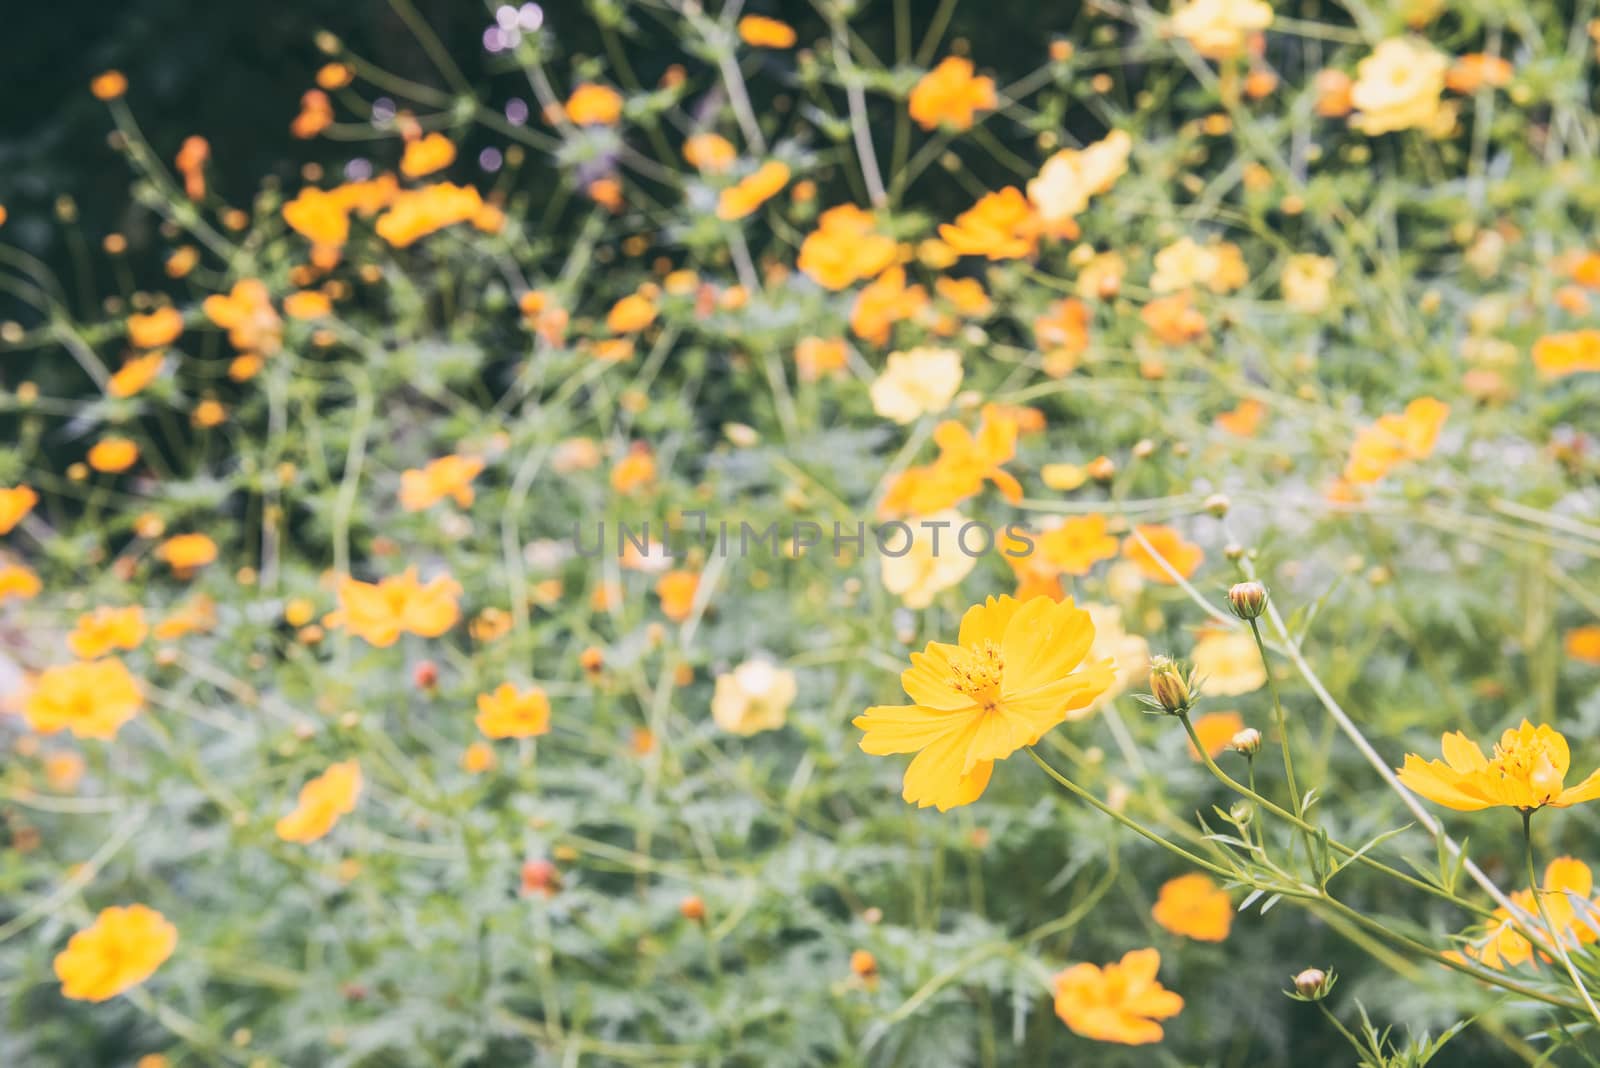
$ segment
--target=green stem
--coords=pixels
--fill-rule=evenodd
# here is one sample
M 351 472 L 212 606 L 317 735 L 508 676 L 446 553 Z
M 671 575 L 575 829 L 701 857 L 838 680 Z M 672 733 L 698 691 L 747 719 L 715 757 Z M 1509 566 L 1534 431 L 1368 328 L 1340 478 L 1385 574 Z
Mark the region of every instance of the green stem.
M 1492 916 L 1491 911 L 1478 904 L 1467 901 L 1444 889 L 1409 875 L 1329 837 L 1328 844 L 1337 853 L 1416 889 L 1449 902 L 1480 917 L 1487 918 Z M 1186 712 L 1181 712 L 1176 715 L 1183 725 L 1194 747 L 1207 767 L 1218 780 L 1242 796 L 1254 802 L 1266 811 L 1310 834 L 1320 833 L 1316 827 L 1233 779 L 1218 766 L 1203 746 Z
M 1544 889 L 1537 880 L 1531 831 L 1531 819 L 1534 809 L 1521 810 L 1525 850 L 1525 865 L 1531 893 L 1553 950 L 1562 963 L 1591 1015 L 1600 1023 L 1600 1007 L 1596 1006 L 1569 955 L 1563 943 L 1562 935 L 1551 921 L 1544 900 Z
M 1225 878 L 1232 879 L 1236 877 L 1236 873 L 1192 853 L 1164 838 L 1122 813 L 1117 811 L 1086 790 L 1064 776 L 1045 761 L 1031 745 L 1025 749 L 1032 759 L 1053 779 L 1070 792 L 1142 837 L 1174 853 L 1192 864 Z

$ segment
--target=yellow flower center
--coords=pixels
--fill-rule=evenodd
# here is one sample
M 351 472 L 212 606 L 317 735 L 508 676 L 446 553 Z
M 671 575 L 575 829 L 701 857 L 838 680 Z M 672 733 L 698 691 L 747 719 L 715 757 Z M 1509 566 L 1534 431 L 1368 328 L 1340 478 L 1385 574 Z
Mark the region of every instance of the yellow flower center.
M 1533 790 L 1538 803 L 1542 805 L 1560 793 L 1563 785 L 1563 776 L 1553 763 L 1547 745 L 1541 740 L 1535 739 L 1525 743 L 1518 741 L 1509 746 L 1496 745 L 1493 766 L 1504 776 L 1513 780 L 1527 783 Z
M 984 640 L 981 645 L 963 650 L 951 658 L 950 666 L 952 674 L 950 682 L 952 687 L 972 698 L 977 705 L 985 711 L 992 711 L 999 705 L 1005 660 L 1000 649 L 992 640 Z

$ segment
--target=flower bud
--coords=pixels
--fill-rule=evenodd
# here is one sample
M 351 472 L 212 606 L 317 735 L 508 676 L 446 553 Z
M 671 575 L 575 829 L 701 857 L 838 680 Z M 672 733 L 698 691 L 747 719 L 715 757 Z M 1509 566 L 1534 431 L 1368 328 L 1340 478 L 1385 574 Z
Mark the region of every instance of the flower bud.
M 1215 493 L 1208 496 L 1203 503 L 1205 511 L 1218 518 L 1224 517 L 1228 512 L 1231 506 L 1230 500 L 1225 494 Z
M 706 909 L 703 899 L 697 895 L 690 895 L 681 901 L 679 907 L 680 914 L 686 919 L 695 922 L 700 922 L 705 919 Z
M 1291 996 L 1304 1001 L 1320 1001 L 1331 992 L 1337 977 L 1332 973 L 1316 968 L 1308 968 L 1295 975 L 1292 980 L 1295 989 Z
M 1253 819 L 1255 815 L 1255 806 L 1247 800 L 1238 800 L 1230 807 L 1229 817 L 1235 825 L 1242 827 L 1247 826 Z
M 1243 620 L 1254 620 L 1261 616 L 1265 609 L 1268 598 L 1268 592 L 1262 583 L 1255 581 L 1236 583 L 1230 589 L 1227 596 L 1230 607 L 1234 615 Z
M 1182 714 L 1188 712 L 1194 701 L 1192 676 L 1186 676 L 1180 664 L 1168 657 L 1158 655 L 1152 659 L 1150 673 L 1151 694 L 1156 705 L 1169 714 Z
M 1262 743 L 1262 736 L 1259 730 L 1252 728 L 1244 728 L 1234 734 L 1228 743 L 1228 749 L 1249 756 L 1254 756 L 1260 750 Z

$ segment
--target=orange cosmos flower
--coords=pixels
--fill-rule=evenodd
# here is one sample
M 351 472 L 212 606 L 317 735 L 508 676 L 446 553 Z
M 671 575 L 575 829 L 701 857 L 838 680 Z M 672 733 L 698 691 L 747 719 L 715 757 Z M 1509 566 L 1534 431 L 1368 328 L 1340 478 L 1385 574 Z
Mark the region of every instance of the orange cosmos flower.
M 804 381 L 816 381 L 824 377 L 835 377 L 843 373 L 848 363 L 848 346 L 843 338 L 824 339 L 813 337 L 808 337 L 801 340 L 796 349 L 795 357 L 800 379 Z
M 1161 927 L 1174 934 L 1205 942 L 1222 942 L 1229 934 L 1234 911 L 1229 895 L 1208 874 L 1197 872 L 1177 877 L 1166 882 L 1160 889 L 1157 902 L 1152 910 L 1152 917 Z
M 146 355 L 130 358 L 107 380 L 106 391 L 115 398 L 127 398 L 136 395 L 154 381 L 164 367 L 165 357 L 163 352 L 151 352 Z
M 568 120 L 577 125 L 614 125 L 620 120 L 624 100 L 615 90 L 602 85 L 586 83 L 576 87 L 565 104 L 565 113 Z
M 215 626 L 217 617 L 215 602 L 204 594 L 193 597 L 155 625 L 153 632 L 155 638 L 164 641 L 171 641 L 191 633 L 208 631 Z
M 544 691 L 536 685 L 521 691 L 507 681 L 490 693 L 479 694 L 476 699 L 479 714 L 474 718 L 478 729 L 486 736 L 494 739 L 534 737 L 548 733 L 550 729 L 550 703 Z
M 34 572 L 22 565 L 0 561 L 0 604 L 9 599 L 28 600 L 38 595 L 42 590 L 42 583 Z
M 1068 600 L 1058 603 L 1044 596 L 1021 603 L 1010 597 L 991 598 L 966 610 L 956 644 L 930 642 L 922 653 L 913 653 L 900 682 L 915 704 L 871 707 L 852 722 L 865 733 L 859 745 L 870 755 L 917 752 L 905 774 L 902 797 L 908 802 L 944 810 L 976 800 L 988 785 L 994 761 L 1032 744 L 1058 723 L 1079 717 L 1114 680 L 1112 663 L 1088 659 L 1095 632 L 1090 616 Z
M 90 83 L 91 94 L 101 101 L 108 101 L 119 98 L 125 94 L 128 85 L 126 77 L 119 70 L 108 70 L 93 78 Z
M 702 132 L 690 136 L 684 141 L 683 152 L 685 160 L 700 171 L 708 173 L 722 173 L 732 165 L 737 155 L 735 147 L 725 138 L 713 132 Z
M 155 555 L 166 563 L 177 575 L 186 576 L 201 567 L 214 562 L 218 554 L 217 546 L 209 536 L 198 532 L 172 536 L 156 548 Z
M 460 586 L 446 574 L 424 584 L 419 581 L 417 568 L 412 567 L 399 576 L 388 577 L 373 585 L 342 576 L 338 585 L 339 610 L 326 616 L 323 622 L 329 627 L 343 626 L 372 645 L 382 648 L 393 645 L 404 632 L 430 638 L 442 635 L 459 621 L 460 615 L 457 599 L 461 592 Z
M 315 77 L 317 85 L 324 90 L 333 91 L 346 87 L 353 82 L 355 74 L 352 68 L 344 64 L 335 62 L 326 64 L 317 70 Z
M 1078 358 L 1088 349 L 1090 339 L 1089 330 L 1090 310 L 1083 301 L 1073 298 L 1065 298 L 1049 304 L 1044 315 L 1034 319 L 1033 326 L 1037 345 L 1043 354 L 1042 363 L 1045 371 L 1053 377 L 1062 377 L 1077 367 Z
M 1266 414 L 1266 406 L 1257 400 L 1247 399 L 1241 401 L 1234 409 L 1220 413 L 1214 418 L 1215 426 L 1227 433 L 1241 437 L 1255 437 Z
M 137 348 L 149 349 L 162 347 L 176 340 L 182 333 L 184 326 L 183 317 L 174 307 L 166 306 L 149 313 L 130 315 L 127 320 L 127 329 L 130 343 Z
M 792 47 L 796 42 L 797 37 L 794 29 L 784 22 L 771 18 L 747 14 L 738 21 L 738 30 L 740 37 L 745 43 L 754 47 L 776 49 L 786 49 Z
M 301 96 L 301 109 L 291 124 L 290 129 L 293 136 L 300 139 L 311 139 L 332 124 L 334 117 L 332 106 L 327 94 L 317 89 L 311 89 Z
M 1132 534 L 1123 542 L 1123 556 L 1137 565 L 1141 573 L 1150 580 L 1173 586 L 1177 582 L 1168 571 L 1167 566 L 1186 579 L 1193 575 L 1204 559 L 1204 552 L 1200 547 L 1185 540 L 1177 530 L 1164 525 L 1140 525 L 1135 528 L 1155 552 L 1155 556 Z
M 1546 335 L 1535 342 L 1532 351 L 1533 361 L 1542 378 L 1555 378 L 1577 373 L 1600 371 L 1600 329 L 1586 329 L 1576 331 Z
M 1377 482 L 1402 462 L 1420 460 L 1431 455 L 1441 428 L 1449 412 L 1449 406 L 1431 397 L 1423 397 L 1412 401 L 1401 414 L 1387 414 L 1357 434 L 1343 476 L 1350 483 L 1361 484 Z
M 851 329 L 856 335 L 873 344 L 881 347 L 889 343 L 893 325 L 916 316 L 928 303 L 927 291 L 920 285 L 907 285 L 904 268 L 893 265 L 858 293 L 851 312 Z
M 353 811 L 364 784 L 358 762 L 351 760 L 332 764 L 320 775 L 308 781 L 299 792 L 295 808 L 276 822 L 275 833 L 281 840 L 302 844 L 319 840 L 331 831 L 341 816 Z
M 32 729 L 44 734 L 54 734 L 66 728 L 76 737 L 110 741 L 114 738 L 120 726 L 138 714 L 145 704 L 139 684 L 120 659 L 112 658 L 52 666 L 40 673 L 23 699 L 22 715 Z
M 1165 344 L 1178 345 L 1198 340 L 1206 335 L 1208 327 L 1204 315 L 1192 307 L 1192 295 L 1187 289 L 1148 302 L 1141 311 L 1141 320 L 1156 338 Z
M 106 908 L 101 911 L 92 925 L 74 934 L 63 951 L 54 958 L 53 967 L 62 987 L 62 995 L 69 999 L 96 1002 L 106 1001 L 144 982 L 172 955 L 178 940 L 177 929 L 157 911 L 141 904 Z
M 991 110 L 998 106 L 994 80 L 984 76 L 974 76 L 974 66 L 970 60 L 963 57 L 950 56 L 941 61 L 934 69 L 923 76 L 912 90 L 909 99 L 909 114 L 924 130 L 932 130 L 943 125 L 959 131 L 972 127 L 976 112 Z
M 419 239 L 454 224 L 473 221 L 483 209 L 481 195 L 475 187 L 439 183 L 396 194 L 386 212 L 377 219 L 376 228 L 377 234 L 395 248 L 407 247 Z
M 615 465 L 610 475 L 610 484 L 617 493 L 629 494 L 654 484 L 657 472 L 654 456 L 648 445 L 642 442 L 637 442 L 630 446 L 628 453 Z
M 852 204 L 846 204 L 829 209 L 820 215 L 817 228 L 803 240 L 797 259 L 797 267 L 815 282 L 832 291 L 842 290 L 857 281 L 875 276 L 895 262 L 899 247 L 891 237 L 877 232 L 875 215 Z
M 282 209 L 283 220 L 294 230 L 318 246 L 336 248 L 343 246 L 348 239 L 349 227 L 348 208 L 342 198 L 335 193 L 307 186 L 292 200 L 285 203 Z
M 326 293 L 313 290 L 302 290 L 285 296 L 283 303 L 283 310 L 288 317 L 298 320 L 309 320 L 327 317 L 332 314 L 332 300 Z
M 699 575 L 692 571 L 674 570 L 662 575 L 657 584 L 656 590 L 664 616 L 675 622 L 681 622 L 689 617 L 699 586 Z
M 1104 515 L 1089 514 L 1066 518 L 1058 527 L 1038 535 L 1035 553 L 1041 555 L 1059 572 L 1077 576 L 1087 575 L 1095 563 L 1116 556 L 1117 539 L 1108 533 L 1108 521 Z
M 175 168 L 184 177 L 186 195 L 192 200 L 201 200 L 207 191 L 203 168 L 210 157 L 210 145 L 204 137 L 190 136 L 184 140 L 175 159 Z
M 138 446 L 131 440 L 119 437 L 104 438 L 89 449 L 87 456 L 88 464 L 94 469 L 103 473 L 119 473 L 128 469 L 136 462 L 139 456 Z
M 258 279 L 247 278 L 237 281 L 228 295 L 214 294 L 205 299 L 202 306 L 207 316 L 215 325 L 228 331 L 230 343 L 238 350 L 271 354 L 279 349 L 281 338 L 281 318 L 273 307 L 267 285 Z
M 38 500 L 38 493 L 26 484 L 9 488 L 0 488 L 0 534 L 7 534 L 18 525 L 25 516 L 31 512 Z
M 721 191 L 716 211 L 717 217 L 725 221 L 734 221 L 748 216 L 780 191 L 789 181 L 791 173 L 788 165 L 775 161 L 769 161 L 734 185 Z
M 1510 84 L 1513 76 L 1513 69 L 1510 63 L 1501 57 L 1478 53 L 1460 56 L 1445 74 L 1445 86 L 1455 92 L 1465 95 L 1475 94 L 1481 87 L 1502 88 Z
M 408 511 L 419 511 L 430 507 L 447 496 L 451 496 L 459 507 L 466 508 L 474 502 L 474 491 L 471 483 L 485 466 L 483 458 L 457 455 L 451 455 L 431 461 L 421 469 L 403 471 L 399 496 L 403 508 Z
M 1548 930 L 1571 951 L 1596 941 L 1597 935 L 1592 926 L 1596 913 L 1596 903 L 1589 900 L 1595 882 L 1588 866 L 1572 857 L 1559 857 L 1550 862 L 1544 874 L 1541 893 L 1550 924 L 1547 929 L 1540 918 L 1535 930 L 1543 937 Z M 1527 916 L 1541 916 L 1532 888 L 1511 893 L 1511 900 L 1523 914 L 1516 920 L 1504 906 L 1495 909 L 1486 930 L 1462 948 L 1461 955 L 1497 970 L 1526 964 L 1533 960 L 1533 945 L 1516 927 L 1528 925 Z M 1550 959 L 1541 952 L 1541 959 Z
M 115 649 L 134 650 L 143 642 L 148 630 L 141 606 L 134 605 L 120 608 L 105 606 L 79 616 L 75 628 L 67 637 L 66 642 L 73 654 L 81 660 L 93 660 Z
M 986 194 L 972 208 L 958 216 L 955 224 L 942 224 L 939 229 L 940 237 L 951 248 L 962 255 L 982 255 L 991 260 L 1013 259 L 1030 255 L 1035 251 L 1040 231 L 1040 223 L 1029 202 L 1019 189 L 1008 186 L 997 192 Z
M 388 206 L 399 192 L 398 182 L 393 174 L 383 173 L 372 179 L 344 183 L 326 192 L 332 198 L 335 207 L 346 213 L 354 212 L 368 218 Z
M 1165 1036 L 1159 1021 L 1178 1015 L 1184 1006 L 1182 997 L 1162 987 L 1157 978 L 1160 962 L 1159 952 L 1154 947 L 1125 953 L 1120 962 L 1099 967 L 1086 963 L 1076 964 L 1057 975 L 1054 982 L 1055 1013 L 1073 1032 L 1098 1041 L 1134 1045 L 1158 1042 Z
M 1566 633 L 1564 643 L 1565 652 L 1568 657 L 1585 663 L 1600 665 L 1600 625 L 1591 624 L 1574 628 Z
M 1238 712 L 1228 711 L 1207 714 L 1197 717 L 1192 724 L 1207 754 L 1214 759 L 1224 751 L 1234 736 L 1246 726 Z M 1191 740 L 1187 745 L 1191 758 L 1197 761 L 1201 759 L 1201 755 Z M 1210 676 L 1200 671 L 1200 678 L 1209 680 Z M 1252 641 L 1247 636 L 1245 641 Z
M 935 281 L 935 292 L 942 298 L 952 304 L 961 315 L 970 318 L 979 319 L 987 317 L 992 310 L 993 305 L 981 282 L 974 278 L 955 278 L 941 277 Z
M 418 178 L 431 174 L 448 166 L 455 160 L 457 151 L 453 142 L 441 133 L 434 132 L 406 144 L 400 166 L 401 173 L 410 178 Z
M 1491 758 L 1486 758 L 1477 744 L 1458 731 L 1441 737 L 1444 760 L 1424 761 L 1418 755 L 1408 753 L 1403 767 L 1398 769 L 1400 781 L 1410 790 L 1438 804 L 1460 811 L 1474 811 L 1497 806 L 1513 807 L 1526 812 L 1545 806 L 1564 807 L 1600 797 L 1600 770 L 1570 788 L 1563 785 L 1570 766 L 1570 752 L 1565 736 L 1547 725 L 1532 726 L 1525 718 L 1518 728 L 1504 730 Z
M 606 319 L 607 329 L 617 334 L 636 333 L 648 327 L 657 318 L 657 310 L 654 304 L 645 296 L 635 293 L 626 296 L 617 301 L 610 310 Z

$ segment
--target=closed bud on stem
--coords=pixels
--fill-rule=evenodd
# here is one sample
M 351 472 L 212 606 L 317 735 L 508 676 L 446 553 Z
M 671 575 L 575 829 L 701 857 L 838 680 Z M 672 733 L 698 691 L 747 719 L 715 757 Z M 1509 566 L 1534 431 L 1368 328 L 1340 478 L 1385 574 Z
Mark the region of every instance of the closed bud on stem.
M 1151 694 L 1156 705 L 1168 714 L 1186 714 L 1192 706 L 1194 701 L 1192 677 L 1186 675 L 1180 663 L 1162 654 L 1152 658 L 1150 673 Z
M 1236 752 L 1252 757 L 1260 750 L 1262 743 L 1262 736 L 1259 730 L 1252 728 L 1246 728 L 1235 733 L 1229 741 L 1228 748 Z
M 1255 809 L 1253 804 L 1245 799 L 1236 802 L 1231 806 L 1229 814 L 1232 821 L 1237 825 L 1241 827 L 1247 826 L 1255 816 Z
M 1314 1002 L 1324 999 L 1332 990 L 1337 978 L 1333 973 L 1316 968 L 1308 968 L 1293 976 L 1294 991 L 1289 995 L 1299 1000 Z
M 1265 586 L 1257 581 L 1248 581 L 1235 584 L 1230 589 L 1227 596 L 1230 608 L 1234 615 L 1243 620 L 1253 620 L 1259 618 L 1264 612 L 1268 599 L 1268 592 Z

